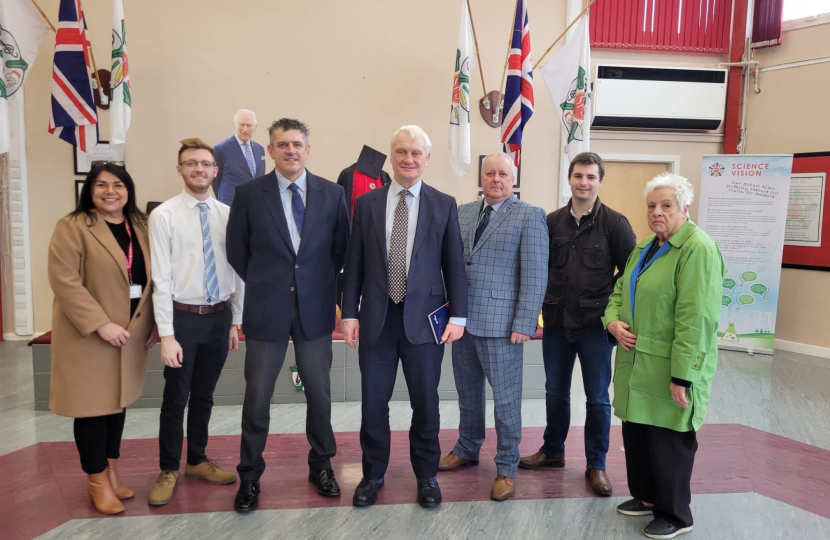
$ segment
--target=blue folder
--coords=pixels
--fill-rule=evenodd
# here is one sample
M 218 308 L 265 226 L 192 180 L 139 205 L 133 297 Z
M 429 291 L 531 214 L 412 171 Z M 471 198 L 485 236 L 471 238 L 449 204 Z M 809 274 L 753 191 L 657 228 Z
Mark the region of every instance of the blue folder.
M 449 320 L 449 303 L 446 303 L 435 311 L 429 314 L 429 321 L 436 343 L 440 344 L 442 343 L 441 338 L 443 335 Z

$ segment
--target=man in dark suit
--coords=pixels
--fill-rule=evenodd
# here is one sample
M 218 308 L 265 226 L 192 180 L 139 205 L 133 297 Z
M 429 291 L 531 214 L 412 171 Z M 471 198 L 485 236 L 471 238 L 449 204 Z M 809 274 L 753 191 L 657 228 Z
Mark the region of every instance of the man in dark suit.
M 261 145 L 251 140 L 257 126 L 255 114 L 247 109 L 240 109 L 233 117 L 234 135 L 216 145 L 214 149 L 218 173 L 213 183 L 214 194 L 219 201 L 231 206 L 234 199 L 236 188 L 246 182 L 265 174 L 265 151 Z
M 306 432 L 311 448 L 308 456 L 309 478 L 321 495 L 338 496 L 340 490 L 331 467 L 336 448 L 331 422 L 330 372 L 332 361 L 332 332 L 335 327 L 335 278 L 344 266 L 349 240 L 349 219 L 343 188 L 307 171 L 305 165 L 310 150 L 307 126 L 298 120 L 284 118 L 273 123 L 269 129 L 270 141 L 268 150 L 275 163 L 275 170 L 238 188 L 228 223 L 226 239 L 229 262 L 246 284 L 243 320 L 247 349 L 245 363 L 246 390 L 242 416 L 241 458 L 237 469 L 242 481 L 233 507 L 242 513 L 258 506 L 259 480 L 265 469 L 263 457 L 270 421 L 269 407 L 277 378 L 283 363 L 290 335 L 293 342 L 298 371 L 304 385 L 307 407 Z
M 417 481 L 419 503 L 427 508 L 441 503 L 441 492 L 435 477 L 440 457 L 438 391 L 444 343 L 454 342 L 463 335 L 467 312 L 467 281 L 456 204 L 453 198 L 423 183 L 422 174 L 430 158 L 431 142 L 419 126 L 404 126 L 394 134 L 391 144 L 391 160 L 394 172 L 392 183 L 363 195 L 356 200 L 349 254 L 346 270 L 342 311 L 344 340 L 354 349 L 356 340 L 360 340 L 359 359 L 362 382 L 362 418 L 360 438 L 363 455 L 363 477 L 352 499 L 357 507 L 375 504 L 388 465 L 390 450 L 389 402 L 392 395 L 399 358 L 406 378 L 413 413 L 410 431 L 410 457 Z M 449 298 L 449 322 L 437 345 L 428 315 L 446 303 Z

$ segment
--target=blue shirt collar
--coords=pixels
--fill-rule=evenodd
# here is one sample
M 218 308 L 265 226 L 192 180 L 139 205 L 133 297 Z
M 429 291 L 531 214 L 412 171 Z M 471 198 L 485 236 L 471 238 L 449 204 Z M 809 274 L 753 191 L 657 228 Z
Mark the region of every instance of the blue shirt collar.
M 277 177 L 279 188 L 281 192 L 285 192 L 289 187 L 292 182 L 283 176 L 275 169 L 274 171 Z M 307 170 L 304 169 L 300 176 L 293 183 L 298 186 L 299 190 L 302 192 L 306 192 L 307 182 Z
M 390 194 L 395 198 L 399 198 L 400 192 L 406 189 L 398 183 L 397 180 L 393 180 L 390 185 Z M 420 193 L 422 185 L 422 180 L 419 180 L 416 184 L 409 188 L 408 189 L 410 195 L 417 199 L 419 198 Z
M 253 149 L 253 147 L 251 143 L 251 139 L 246 143 L 245 143 L 235 134 L 234 133 L 234 137 L 240 146 L 241 147 L 242 147 L 247 144 L 248 145 Z

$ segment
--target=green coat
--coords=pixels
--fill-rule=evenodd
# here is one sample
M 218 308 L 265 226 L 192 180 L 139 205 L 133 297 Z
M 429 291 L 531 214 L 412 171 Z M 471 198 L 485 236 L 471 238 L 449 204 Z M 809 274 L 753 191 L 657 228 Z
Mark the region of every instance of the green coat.
M 637 336 L 636 347 L 629 352 L 617 346 L 614 379 L 614 415 L 625 421 L 657 426 L 683 432 L 701 428 L 708 403 L 718 355 L 716 337 L 721 311 L 721 291 L 726 269 L 720 250 L 711 237 L 689 220 L 668 241 L 669 249 L 637 278 L 633 315 L 631 307 L 631 277 L 643 250 L 648 248 L 656 235 L 651 236 L 635 247 L 628 260 L 624 274 L 617 282 L 603 318 L 603 325 L 618 319 L 630 325 L 630 331 Z M 685 410 L 674 403 L 669 388 L 672 377 L 689 381 L 693 386 L 685 391 L 689 405 Z

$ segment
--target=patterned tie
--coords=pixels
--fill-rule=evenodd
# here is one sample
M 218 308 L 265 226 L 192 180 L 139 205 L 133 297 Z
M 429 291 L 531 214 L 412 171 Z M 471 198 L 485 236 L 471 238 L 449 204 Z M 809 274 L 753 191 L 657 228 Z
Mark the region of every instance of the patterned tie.
M 301 195 L 299 191 L 299 187 L 293 182 L 289 186 L 289 188 L 292 192 L 292 211 L 294 219 L 299 235 L 302 236 L 303 228 L 304 214 L 305 210 Z
M 401 303 L 406 294 L 406 257 L 408 226 L 408 210 L 405 200 L 410 191 L 405 189 L 400 192 L 400 198 L 396 207 L 395 211 L 388 256 L 389 276 L 389 296 L 395 304 Z
M 216 270 L 209 223 L 207 214 L 208 206 L 205 202 L 198 203 L 200 214 L 201 228 L 203 243 L 203 250 L 205 267 L 204 280 L 204 293 L 207 303 L 213 303 L 219 300 L 219 290 L 218 279 L 216 275 Z
M 491 213 L 494 207 L 491 206 L 487 206 L 484 210 L 484 214 L 475 232 L 474 241 L 474 248 L 478 242 L 480 238 L 487 226 L 489 222 Z
M 244 154 L 250 171 L 253 178 L 256 178 L 256 168 L 250 142 L 247 142 L 242 145 Z

